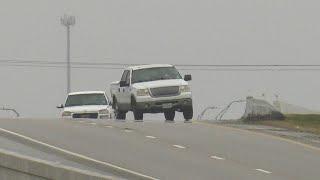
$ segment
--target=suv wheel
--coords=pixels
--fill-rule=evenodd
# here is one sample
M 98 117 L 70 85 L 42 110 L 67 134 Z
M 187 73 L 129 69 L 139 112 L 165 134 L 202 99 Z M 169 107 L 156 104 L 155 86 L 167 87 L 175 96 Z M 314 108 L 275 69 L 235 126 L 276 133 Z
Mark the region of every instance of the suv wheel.
M 138 110 L 136 107 L 136 101 L 133 96 L 131 99 L 131 105 L 134 116 L 134 119 L 137 121 L 142 121 L 143 119 L 143 112 Z
M 188 121 L 192 119 L 193 117 L 193 107 L 191 106 L 192 107 L 185 108 L 183 111 L 183 115 L 185 120 Z
M 167 121 L 173 121 L 175 117 L 175 111 L 171 111 L 173 110 L 164 112 L 165 118 Z

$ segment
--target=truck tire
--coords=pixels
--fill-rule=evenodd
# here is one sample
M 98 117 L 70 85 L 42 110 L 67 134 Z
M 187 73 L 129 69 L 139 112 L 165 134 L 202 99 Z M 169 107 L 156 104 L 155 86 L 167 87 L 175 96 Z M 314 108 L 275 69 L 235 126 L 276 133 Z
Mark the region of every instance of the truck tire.
M 175 115 L 175 111 L 165 111 L 164 114 L 166 121 L 174 121 Z
M 117 113 L 116 111 L 116 119 L 121 120 L 125 120 L 126 118 L 126 114 L 127 113 L 118 111 Z
M 191 106 L 192 107 L 185 108 L 183 111 L 183 115 L 185 120 L 188 121 L 192 119 L 193 117 L 193 107 Z
M 131 107 L 133 112 L 134 118 L 136 121 L 142 121 L 143 119 L 143 112 L 137 109 L 136 106 L 136 101 L 134 97 L 131 97 Z
M 143 119 L 143 113 L 140 111 L 135 110 L 134 112 L 133 110 L 134 118 L 136 121 L 142 121 Z
M 116 119 L 121 120 L 125 120 L 126 118 L 126 112 L 123 112 L 119 110 L 118 104 L 116 99 L 114 96 L 113 101 L 112 108 L 114 109 L 115 113 L 115 115 Z

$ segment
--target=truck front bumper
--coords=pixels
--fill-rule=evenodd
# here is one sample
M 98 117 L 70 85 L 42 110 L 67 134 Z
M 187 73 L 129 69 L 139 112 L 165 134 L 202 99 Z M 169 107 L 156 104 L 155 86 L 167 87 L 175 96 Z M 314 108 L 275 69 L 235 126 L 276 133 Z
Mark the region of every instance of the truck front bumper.
M 137 102 L 136 105 L 137 110 L 138 110 L 145 113 L 159 113 L 167 111 L 172 111 L 172 110 L 181 112 L 185 109 L 190 109 L 188 108 L 192 107 L 192 99 L 190 98 L 183 98 L 181 99 L 162 100 L 154 101 Z

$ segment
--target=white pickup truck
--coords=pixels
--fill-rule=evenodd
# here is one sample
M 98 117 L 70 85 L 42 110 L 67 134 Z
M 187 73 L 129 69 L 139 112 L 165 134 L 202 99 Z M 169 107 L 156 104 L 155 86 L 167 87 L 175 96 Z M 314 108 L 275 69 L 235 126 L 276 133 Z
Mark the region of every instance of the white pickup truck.
M 125 119 L 127 111 L 132 111 L 134 115 L 135 120 L 143 120 L 143 113 L 164 113 L 166 121 L 173 121 L 175 116 L 175 111 L 182 112 L 186 121 L 192 120 L 193 115 L 192 94 L 188 83 L 191 79 L 191 75 L 185 75 L 184 79 L 173 65 L 161 64 L 155 64 L 153 65 L 148 65 L 134 66 L 126 68 L 123 73 L 120 81 L 114 82 L 111 85 L 110 90 L 113 103 L 112 103 L 115 113 L 117 119 Z

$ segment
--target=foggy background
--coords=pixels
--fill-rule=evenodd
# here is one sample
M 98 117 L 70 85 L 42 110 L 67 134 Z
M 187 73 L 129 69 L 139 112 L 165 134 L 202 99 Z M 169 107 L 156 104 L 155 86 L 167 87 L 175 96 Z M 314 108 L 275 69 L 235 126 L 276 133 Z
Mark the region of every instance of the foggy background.
M 191 64 L 319 64 L 319 45 L 320 39 L 319 8 L 320 2 L 311 0 L 304 1 L 298 0 L 147 0 L 32 0 L 25 1 L 16 0 L 0 0 L 0 62 L 6 60 L 65 61 L 66 51 L 66 30 L 60 23 L 60 17 L 67 13 L 76 16 L 76 25 L 71 28 L 71 61 L 85 62 L 150 63 Z M 211 105 L 222 106 L 233 100 L 243 98 L 248 95 L 254 95 L 259 98 L 265 92 L 270 100 L 274 100 L 274 93 L 279 94 L 280 98 L 290 103 L 299 105 L 316 110 L 320 110 L 319 94 L 320 88 L 318 79 L 320 71 L 206 71 L 184 70 L 180 73 L 193 75 L 192 87 L 194 102 L 195 118 L 203 108 Z M 19 67 L 4 63 L 0 63 L 0 74 L 1 78 L 0 93 L 0 106 L 7 106 L 16 108 L 23 117 L 57 117 L 60 113 L 54 106 L 64 102 L 66 95 L 66 70 L 62 68 L 38 67 Z M 123 70 L 115 69 L 72 69 L 72 91 L 85 90 L 109 90 L 109 84 L 113 81 L 119 80 Z M 243 109 L 238 105 L 229 113 L 229 117 L 235 117 L 242 114 Z M 11 114 L 0 111 L 0 116 L 11 116 Z

